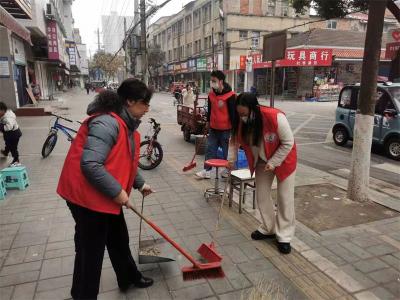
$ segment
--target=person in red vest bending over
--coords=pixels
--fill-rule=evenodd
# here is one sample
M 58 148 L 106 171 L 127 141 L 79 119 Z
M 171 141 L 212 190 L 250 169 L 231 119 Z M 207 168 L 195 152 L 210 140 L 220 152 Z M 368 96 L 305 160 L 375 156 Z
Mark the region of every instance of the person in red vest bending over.
M 251 93 L 242 93 L 237 97 L 236 106 L 237 117 L 233 129 L 233 134 L 230 146 L 230 159 L 230 166 L 237 160 L 234 156 L 240 145 L 245 151 L 251 173 L 255 172 L 256 190 L 256 196 L 263 223 L 250 235 L 253 240 L 271 239 L 276 238 L 278 250 L 285 255 L 291 252 L 290 243 L 294 235 L 295 227 L 294 195 L 295 175 L 297 160 L 296 144 L 290 126 L 284 113 L 275 108 L 260 106 L 256 96 Z M 275 177 L 277 178 L 277 209 L 276 214 L 274 202 L 271 197 L 271 187 Z
M 57 193 L 65 199 L 75 221 L 75 248 L 76 252 L 71 293 L 73 299 L 97 299 L 105 247 L 107 248 L 112 265 L 116 274 L 118 285 L 121 291 L 126 291 L 131 284 L 139 288 L 145 288 L 153 284 L 153 280 L 143 276 L 137 268 L 129 247 L 129 237 L 122 207 L 132 208 L 133 204 L 129 198 L 132 188 L 139 189 L 144 197 L 153 192 L 137 171 L 140 145 L 140 136 L 137 130 L 143 116 L 148 112 L 152 91 L 141 81 L 134 79 L 127 79 L 121 84 L 116 93 L 111 91 L 105 91 L 99 94 L 88 107 L 87 112 L 89 116 L 82 124 L 67 154 L 58 184 Z
M 208 102 L 207 127 L 209 128 L 205 160 L 217 158 L 218 148 L 221 147 L 223 154 L 223 158 L 227 160 L 229 145 L 229 141 L 232 127 L 233 119 L 235 115 L 235 101 L 236 95 L 225 81 L 225 76 L 223 72 L 218 70 L 216 70 L 211 73 L 210 90 L 208 97 Z M 205 179 L 210 179 L 211 175 L 211 168 L 204 165 L 204 169 L 196 174 L 197 177 Z M 222 173 L 223 178 L 227 176 L 227 171 Z

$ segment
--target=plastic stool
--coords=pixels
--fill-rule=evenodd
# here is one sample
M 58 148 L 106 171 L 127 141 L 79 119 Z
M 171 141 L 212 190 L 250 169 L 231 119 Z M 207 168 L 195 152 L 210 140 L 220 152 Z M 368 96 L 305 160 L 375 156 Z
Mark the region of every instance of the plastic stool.
M 8 189 L 12 189 L 16 188 L 20 190 L 25 190 L 29 185 L 29 180 L 27 172 L 25 166 L 21 166 L 17 167 L 11 167 L 1 170 L 1 174 L 3 175 L 5 183 L 6 188 Z
M 5 184 L 4 179 L 2 174 L 0 172 L 0 200 L 6 199 L 5 198 L 5 197 L 7 193 Z
M 212 197 L 218 197 L 222 196 L 224 190 L 219 188 L 219 168 L 223 167 L 226 168 L 228 167 L 228 161 L 223 159 L 210 159 L 205 161 L 205 165 L 211 167 L 215 167 L 216 171 L 215 183 L 213 188 L 206 189 L 204 196 L 207 201 Z

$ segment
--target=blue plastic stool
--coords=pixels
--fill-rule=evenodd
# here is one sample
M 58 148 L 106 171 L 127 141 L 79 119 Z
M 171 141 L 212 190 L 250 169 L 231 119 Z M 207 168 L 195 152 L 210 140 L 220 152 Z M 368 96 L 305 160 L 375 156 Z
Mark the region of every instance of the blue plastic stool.
M 1 174 L 2 174 L 4 179 L 6 188 L 9 189 L 13 189 L 15 188 L 21 190 L 25 190 L 29 185 L 29 180 L 27 172 L 25 166 L 21 166 L 17 167 L 11 167 L 1 170 Z
M 5 197 L 7 193 L 5 184 L 4 179 L 2 174 L 0 172 L 0 200 L 6 199 L 5 198 Z

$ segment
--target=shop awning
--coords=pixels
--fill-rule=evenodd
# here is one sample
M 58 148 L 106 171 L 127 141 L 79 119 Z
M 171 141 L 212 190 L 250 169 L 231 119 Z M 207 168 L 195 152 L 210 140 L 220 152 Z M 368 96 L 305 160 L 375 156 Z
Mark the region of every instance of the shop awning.
M 6 27 L 10 30 L 15 34 L 27 42 L 31 45 L 32 45 L 30 33 L 30 31 L 23 26 L 11 15 L 1 6 L 0 7 L 0 24 L 4 25 Z

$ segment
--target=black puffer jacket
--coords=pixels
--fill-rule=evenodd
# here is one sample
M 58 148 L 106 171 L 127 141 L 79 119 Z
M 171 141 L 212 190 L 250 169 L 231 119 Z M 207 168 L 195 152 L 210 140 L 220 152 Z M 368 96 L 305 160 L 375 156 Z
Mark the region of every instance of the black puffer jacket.
M 81 168 L 82 172 L 86 178 L 95 188 L 108 197 L 113 198 L 119 194 L 122 188 L 120 184 L 105 168 L 104 164 L 111 150 L 116 143 L 119 132 L 119 127 L 118 122 L 115 118 L 108 114 L 101 114 L 91 120 L 88 125 L 89 129 L 87 141 L 84 147 L 83 154 L 81 160 Z M 133 118 L 125 107 L 119 115 L 125 122 L 129 130 L 131 149 L 135 149 L 135 144 L 132 133 L 138 128 L 140 121 Z M 105 111 L 100 102 L 95 100 L 86 108 L 89 115 Z M 135 179 L 133 188 L 141 188 L 144 184 L 144 180 L 138 171 Z

